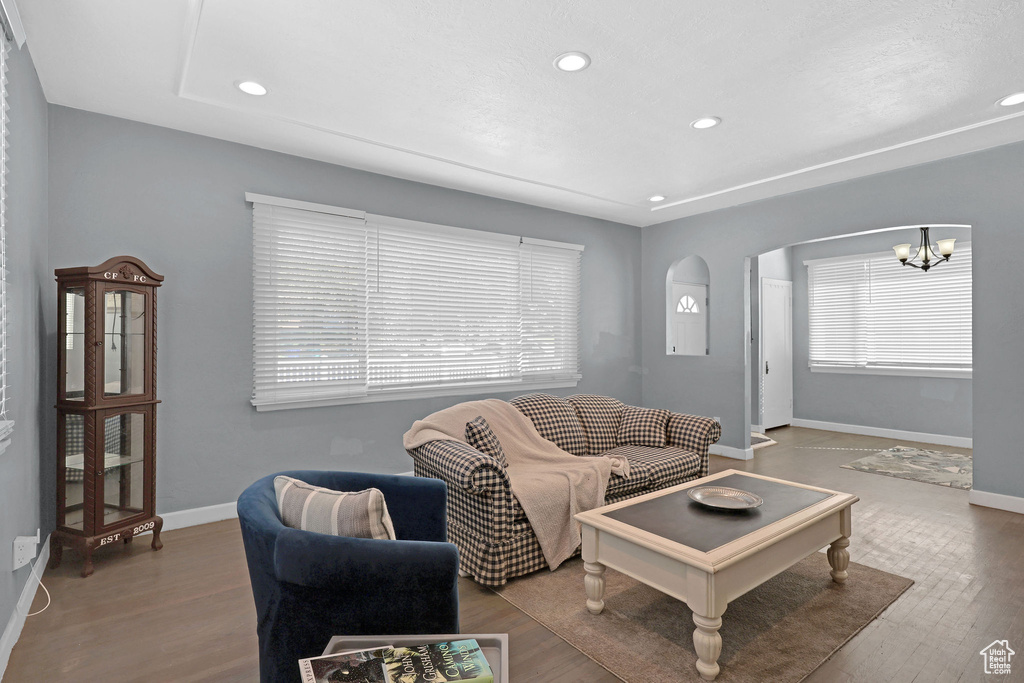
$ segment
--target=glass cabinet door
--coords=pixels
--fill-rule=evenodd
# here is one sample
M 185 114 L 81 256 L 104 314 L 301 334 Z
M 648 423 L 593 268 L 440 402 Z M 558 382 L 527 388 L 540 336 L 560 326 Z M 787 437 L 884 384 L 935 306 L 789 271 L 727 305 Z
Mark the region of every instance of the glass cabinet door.
M 145 452 L 146 448 L 147 414 L 140 412 L 125 412 L 107 416 L 102 419 L 103 428 L 102 483 L 102 509 L 98 511 L 101 526 L 106 527 L 142 513 L 144 509 L 146 474 Z
M 147 297 L 144 293 L 128 290 L 103 290 L 103 356 L 104 360 L 103 397 L 108 398 L 145 393 L 146 332 L 147 328 Z
M 81 414 L 65 414 L 59 418 L 64 420 L 64 437 L 65 445 L 64 452 L 63 485 L 64 495 L 63 520 L 58 519 L 58 523 L 75 530 L 82 531 L 84 527 L 85 439 L 85 417 Z
M 84 401 L 85 384 L 85 290 L 82 286 L 64 289 L 62 317 L 63 337 L 60 343 L 64 367 L 63 388 L 65 399 L 72 401 Z

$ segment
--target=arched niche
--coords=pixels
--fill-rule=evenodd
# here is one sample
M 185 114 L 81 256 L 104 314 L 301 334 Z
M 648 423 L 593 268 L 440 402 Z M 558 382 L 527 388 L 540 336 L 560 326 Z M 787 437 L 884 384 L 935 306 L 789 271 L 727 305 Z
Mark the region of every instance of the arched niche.
M 691 255 L 675 261 L 669 269 L 666 278 L 666 355 L 708 355 L 710 347 L 710 317 L 709 313 L 710 291 L 710 276 L 707 264 L 701 256 Z

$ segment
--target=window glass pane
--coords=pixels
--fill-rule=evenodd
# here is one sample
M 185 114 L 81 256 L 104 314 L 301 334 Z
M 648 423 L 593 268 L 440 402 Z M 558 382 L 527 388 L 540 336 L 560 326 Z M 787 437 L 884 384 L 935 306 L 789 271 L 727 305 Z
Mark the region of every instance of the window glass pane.
M 69 527 L 82 530 L 84 521 L 83 503 L 84 469 L 84 416 L 79 414 L 69 414 L 62 417 L 65 421 L 65 460 L 64 465 L 65 491 L 64 524 Z
M 69 400 L 84 401 L 85 379 L 85 292 L 83 287 L 67 288 L 64 299 L 64 339 L 60 347 L 64 357 L 64 387 L 65 397 Z
M 141 413 L 127 413 L 108 417 L 104 421 L 104 524 L 108 525 L 121 519 L 140 514 L 143 509 L 145 434 L 145 415 Z
M 119 290 L 104 292 L 104 396 L 140 394 L 145 392 L 144 378 L 146 314 L 144 294 L 132 291 Z

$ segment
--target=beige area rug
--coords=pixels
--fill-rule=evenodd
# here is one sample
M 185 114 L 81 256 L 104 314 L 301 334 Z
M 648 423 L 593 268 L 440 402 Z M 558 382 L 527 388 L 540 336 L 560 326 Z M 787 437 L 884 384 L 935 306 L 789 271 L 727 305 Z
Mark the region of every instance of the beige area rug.
M 791 568 L 731 603 L 723 616 L 721 670 L 716 682 L 796 682 L 802 680 L 871 621 L 913 584 L 912 580 L 850 562 L 848 580 L 843 586 L 832 582 L 824 553 L 815 553 Z M 555 572 L 541 571 L 512 581 L 494 591 L 627 683 L 649 683 L 653 681 L 702 681 L 695 667 L 692 612 L 682 603 L 611 569 L 606 572 L 605 610 L 598 616 L 586 611 L 583 562 L 578 558 L 565 563 Z
M 755 450 L 765 447 L 778 444 L 769 437 L 762 433 L 751 432 L 751 447 Z

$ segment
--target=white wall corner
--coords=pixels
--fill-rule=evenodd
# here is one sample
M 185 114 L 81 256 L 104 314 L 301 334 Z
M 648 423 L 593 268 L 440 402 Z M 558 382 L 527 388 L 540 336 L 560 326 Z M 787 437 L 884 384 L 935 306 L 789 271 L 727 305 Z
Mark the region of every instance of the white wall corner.
M 2 679 L 14 647 L 22 631 L 32 603 L 39 586 L 43 572 L 50 556 L 50 535 L 43 541 L 37 557 L 31 566 L 27 580 L 20 597 L 0 638 L 0 679 Z
M 228 519 L 237 518 L 237 502 L 232 502 L 166 513 L 158 513 L 164 521 L 162 532 L 220 521 Z
M 725 446 L 718 444 L 714 444 L 710 446 L 709 451 L 712 454 L 739 460 L 752 460 L 754 456 L 753 448 L 748 448 L 744 449 Z
M 1007 511 L 1020 514 L 1024 514 L 1024 497 L 1019 497 L 976 490 L 972 489 L 969 493 L 969 503 L 975 505 Z

